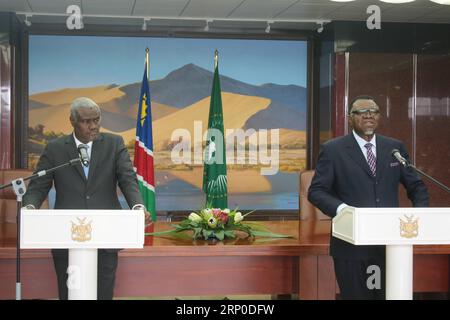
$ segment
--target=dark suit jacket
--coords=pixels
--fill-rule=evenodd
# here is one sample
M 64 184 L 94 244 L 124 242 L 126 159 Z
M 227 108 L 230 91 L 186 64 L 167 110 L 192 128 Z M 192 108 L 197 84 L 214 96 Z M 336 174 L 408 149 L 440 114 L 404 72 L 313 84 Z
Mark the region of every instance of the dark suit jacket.
M 31 181 L 23 200 L 23 205 L 33 204 L 36 208 L 40 207 L 54 183 L 56 195 L 55 209 L 121 209 L 117 194 L 117 185 L 119 186 L 130 208 L 136 204 L 143 203 L 139 190 L 137 179 L 130 160 L 127 150 L 124 145 L 123 139 L 119 136 L 107 133 L 100 133 L 97 139 L 93 142 L 89 170 L 89 175 L 87 180 L 79 161 L 75 166 L 62 168 L 43 177 Z M 39 160 L 36 171 L 47 169 L 60 165 L 78 157 L 78 151 L 72 134 L 49 142 Z
M 376 179 L 371 174 L 370 169 L 364 156 L 352 133 L 348 135 L 331 140 L 322 145 L 315 173 L 308 194 L 308 200 L 330 217 L 334 217 L 338 206 L 342 203 L 356 207 L 399 207 L 398 192 L 399 182 L 406 187 L 408 197 L 415 207 L 428 206 L 428 194 L 426 186 L 412 169 L 405 169 L 391 154 L 392 149 L 398 149 L 405 158 L 409 158 L 402 142 L 397 140 L 376 134 L 376 154 L 377 168 Z M 371 257 L 384 257 L 384 246 L 355 246 L 331 236 L 330 247 L 331 255 L 338 258 L 355 259 L 365 259 Z

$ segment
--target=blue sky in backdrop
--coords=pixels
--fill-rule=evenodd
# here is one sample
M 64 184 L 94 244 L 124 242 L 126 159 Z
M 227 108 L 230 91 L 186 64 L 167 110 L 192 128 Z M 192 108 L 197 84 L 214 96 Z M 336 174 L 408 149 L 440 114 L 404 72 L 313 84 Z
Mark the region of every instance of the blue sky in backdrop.
M 307 41 L 211 39 L 120 37 L 31 35 L 29 39 L 29 94 L 68 88 L 114 84 L 123 85 L 141 81 L 144 64 L 146 46 L 150 49 L 150 80 L 162 79 L 170 72 L 192 62 L 205 69 L 213 71 L 214 50 L 219 49 L 219 65 L 221 74 L 254 85 L 273 83 L 284 85 L 292 84 L 306 87 L 307 67 Z

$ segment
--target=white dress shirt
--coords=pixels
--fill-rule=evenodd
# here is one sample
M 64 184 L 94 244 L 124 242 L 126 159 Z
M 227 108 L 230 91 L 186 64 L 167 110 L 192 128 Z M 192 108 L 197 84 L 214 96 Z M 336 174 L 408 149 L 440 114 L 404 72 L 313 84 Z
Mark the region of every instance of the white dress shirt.
M 372 145 L 371 149 L 374 155 L 376 155 L 376 140 L 375 133 L 373 136 L 371 140 L 369 141 L 366 140 L 362 138 L 353 130 L 353 135 L 355 138 L 367 162 L 367 149 L 364 144 L 371 143 Z

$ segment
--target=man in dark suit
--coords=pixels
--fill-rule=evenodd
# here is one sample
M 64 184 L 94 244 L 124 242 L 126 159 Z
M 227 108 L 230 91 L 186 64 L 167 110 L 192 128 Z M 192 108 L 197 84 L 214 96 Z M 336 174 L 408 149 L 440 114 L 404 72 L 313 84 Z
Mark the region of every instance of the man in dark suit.
M 72 159 L 78 158 L 78 146 L 82 144 L 87 145 L 90 162 L 88 167 L 82 167 L 79 162 L 75 166 L 63 168 L 45 176 L 31 181 L 23 200 L 27 208 L 39 208 L 53 185 L 56 191 L 55 209 L 121 209 L 117 194 L 117 185 L 119 186 L 130 208 L 137 209 L 143 209 L 143 202 L 139 191 L 137 179 L 122 137 L 107 133 L 100 133 L 101 110 L 92 99 L 82 97 L 74 100 L 70 110 L 70 121 L 74 129 L 73 133 L 59 138 L 49 142 L 39 160 L 36 171 L 48 169 L 67 162 Z M 99 249 L 98 254 L 98 276 L 97 299 L 112 299 L 118 258 L 118 249 Z M 67 281 L 68 249 L 53 249 L 52 253 L 58 282 L 59 299 L 68 299 Z
M 366 96 L 359 96 L 350 103 L 349 123 L 353 129 L 351 133 L 346 136 L 336 138 L 323 144 L 319 156 L 314 176 L 308 194 L 308 200 L 328 216 L 333 217 L 342 212 L 347 206 L 358 207 L 398 207 L 398 187 L 400 183 L 406 188 L 408 197 L 416 208 L 428 206 L 428 194 L 426 186 L 414 172 L 405 168 L 391 156 L 392 149 L 398 149 L 405 158 L 409 158 L 405 148 L 402 142 L 375 133 L 380 117 L 379 107 L 372 97 Z M 385 299 L 385 246 L 355 246 L 332 236 L 330 242 L 330 253 L 333 257 L 336 276 L 343 299 Z M 378 266 L 381 273 L 381 287 L 372 289 L 367 284 L 368 277 L 372 275 L 368 266 Z

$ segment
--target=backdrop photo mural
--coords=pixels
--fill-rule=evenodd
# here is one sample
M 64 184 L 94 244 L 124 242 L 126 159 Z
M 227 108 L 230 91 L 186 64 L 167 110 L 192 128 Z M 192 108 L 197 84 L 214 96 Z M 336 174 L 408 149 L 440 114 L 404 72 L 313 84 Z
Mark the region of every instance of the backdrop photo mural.
M 138 104 L 144 67 L 145 48 L 149 48 L 150 68 L 149 72 L 155 167 L 156 203 L 157 211 L 196 210 L 204 205 L 205 197 L 202 191 L 204 133 L 207 128 L 214 62 L 214 51 L 218 49 L 227 160 L 229 207 L 244 209 L 298 210 L 298 174 L 306 165 L 306 109 L 307 41 L 219 39 L 159 38 L 43 35 L 29 35 L 29 113 L 27 154 L 29 168 L 34 169 L 38 159 L 48 141 L 73 132 L 68 118 L 71 103 L 76 97 L 85 96 L 95 100 L 102 110 L 101 131 L 121 134 L 133 158 Z

